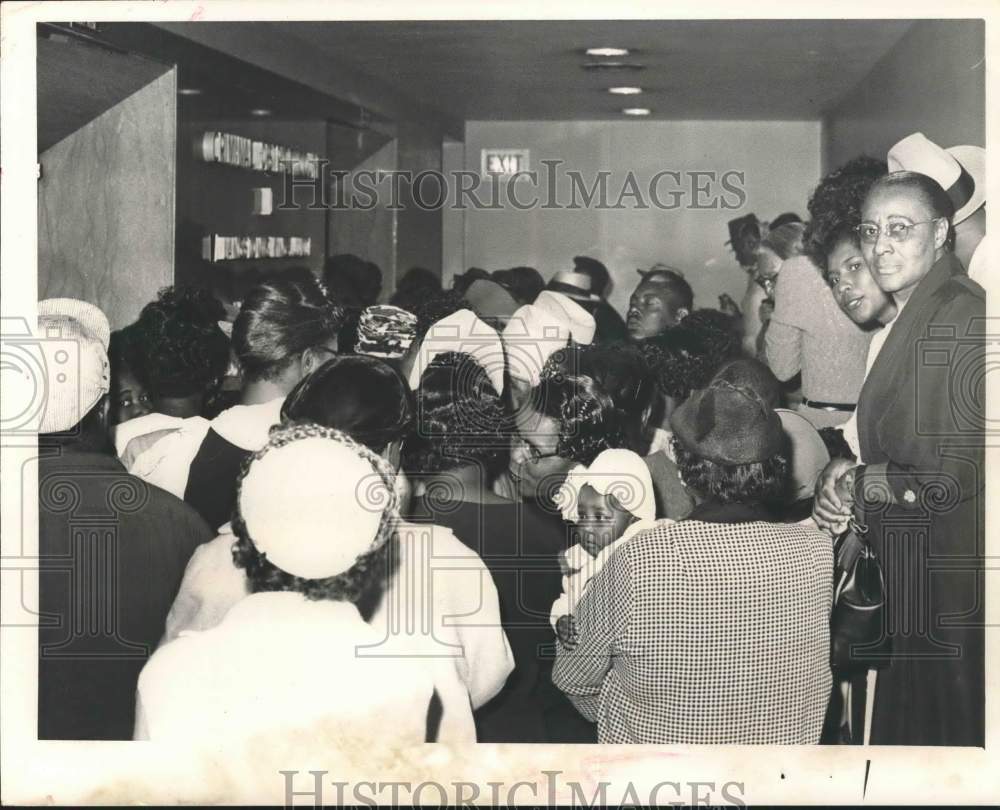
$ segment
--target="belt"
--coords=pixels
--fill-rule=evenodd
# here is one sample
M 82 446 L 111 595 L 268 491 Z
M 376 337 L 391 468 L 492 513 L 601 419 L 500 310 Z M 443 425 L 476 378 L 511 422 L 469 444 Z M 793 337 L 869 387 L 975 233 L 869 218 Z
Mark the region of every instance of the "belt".
M 852 412 L 856 410 L 856 404 L 831 403 L 811 400 L 803 398 L 802 404 L 812 408 L 828 411 L 835 411 Z

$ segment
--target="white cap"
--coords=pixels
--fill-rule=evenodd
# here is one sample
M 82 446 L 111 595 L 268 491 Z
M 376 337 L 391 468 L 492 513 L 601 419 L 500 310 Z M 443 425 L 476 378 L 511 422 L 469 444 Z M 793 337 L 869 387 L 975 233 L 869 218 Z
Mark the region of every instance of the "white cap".
M 534 304 L 528 304 L 519 308 L 507 323 L 502 334 L 506 351 L 510 377 L 526 382 L 533 387 L 539 384 L 544 365 L 551 355 L 568 344 L 571 334 L 565 320 Z
M 955 215 L 952 220 L 953 224 L 961 222 L 985 202 L 985 153 L 982 158 L 981 175 L 975 178 L 951 150 L 945 150 L 918 131 L 902 139 L 888 151 L 887 160 L 889 171 L 910 171 L 926 175 L 936 181 L 952 200 L 955 210 Z M 975 158 L 966 151 L 975 147 L 955 147 L 973 163 Z
M 651 521 L 655 519 L 655 497 L 649 467 L 639 455 L 627 449 L 609 449 L 600 453 L 589 467 L 579 465 L 570 470 L 565 481 L 558 489 L 556 499 L 564 520 L 568 522 L 576 522 L 578 518 L 577 504 L 581 488 L 587 484 L 602 495 L 613 494 L 621 507 L 632 514 L 641 521 Z
M 534 301 L 534 306 L 547 311 L 562 321 L 569 331 L 572 338 L 577 344 L 586 345 L 592 343 L 596 330 L 596 323 L 594 317 L 577 303 L 564 294 L 548 290 L 543 290 Z
M 417 391 L 423 373 L 439 353 L 458 352 L 468 354 L 482 366 L 498 394 L 502 394 L 504 389 L 505 354 L 503 344 L 497 331 L 477 317 L 471 310 L 461 309 L 438 321 L 427 331 L 420 344 L 408 380 L 411 390 Z
M 328 436 L 316 435 L 293 440 L 286 444 L 266 448 L 261 456 L 253 460 L 240 486 L 239 507 L 249 538 L 260 553 L 266 554 L 269 562 L 286 573 L 308 579 L 323 579 L 348 571 L 360 556 L 378 548 L 384 540 L 379 531 L 385 509 L 395 503 L 395 497 L 371 462 L 348 445 Z
M 38 341 L 45 370 L 45 405 L 38 432 L 44 434 L 68 430 L 78 424 L 110 390 L 110 366 L 107 353 L 110 340 L 110 325 L 104 313 L 97 306 L 75 299 L 57 298 L 40 301 L 38 305 Z

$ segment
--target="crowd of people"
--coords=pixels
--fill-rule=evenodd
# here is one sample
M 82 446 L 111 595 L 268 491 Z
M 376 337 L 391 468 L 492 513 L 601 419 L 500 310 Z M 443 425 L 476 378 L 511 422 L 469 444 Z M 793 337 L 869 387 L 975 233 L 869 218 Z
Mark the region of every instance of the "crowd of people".
M 984 744 L 982 343 L 985 199 L 982 149 L 940 147 L 918 133 L 901 140 L 883 160 L 860 156 L 826 175 L 811 193 L 807 216 L 742 217 L 729 225 L 734 253 L 748 275 L 741 306 L 725 294 L 714 308 L 701 306 L 682 270 L 663 262 L 640 271 L 624 317 L 607 301 L 613 277 L 598 259 L 578 255 L 546 280 L 535 268 L 469 269 L 444 290 L 437 273 L 414 267 L 383 304 L 380 269 L 355 255 L 331 256 L 322 278 L 305 271 L 263 278 L 229 310 L 206 289 L 169 287 L 116 333 L 97 306 L 64 298 L 39 302 L 39 329 L 52 373 L 40 436 L 39 738 L 177 740 L 193 748 L 311 753 L 326 746 L 460 742 Z M 846 669 L 831 664 L 831 611 L 840 597 L 838 544 L 846 533 L 863 534 L 883 567 L 887 609 L 879 634 L 893 645 L 890 664 Z M 72 340 L 79 360 L 68 378 L 54 355 Z

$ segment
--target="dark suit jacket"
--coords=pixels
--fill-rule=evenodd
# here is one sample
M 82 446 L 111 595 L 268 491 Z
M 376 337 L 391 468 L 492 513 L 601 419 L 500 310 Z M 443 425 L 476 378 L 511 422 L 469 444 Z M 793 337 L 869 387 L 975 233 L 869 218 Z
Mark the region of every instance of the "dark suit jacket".
M 196 546 L 211 539 L 215 535 L 193 509 L 174 496 L 130 475 L 114 456 L 85 452 L 62 452 L 39 460 L 39 654 L 38 733 L 39 739 L 131 740 L 133 731 L 136 683 L 141 669 L 163 635 L 165 620 L 178 590 L 185 567 Z
M 864 383 L 858 405 L 858 426 L 862 460 L 867 464 L 886 464 L 891 494 L 885 491 L 878 500 L 858 505 L 860 521 L 868 525 L 870 538 L 883 563 L 889 600 L 889 635 L 893 638 L 894 661 L 879 677 L 872 732 L 873 744 L 982 745 L 984 736 L 983 540 L 985 321 L 985 294 L 980 286 L 966 277 L 959 261 L 948 253 L 933 266 L 906 303 Z

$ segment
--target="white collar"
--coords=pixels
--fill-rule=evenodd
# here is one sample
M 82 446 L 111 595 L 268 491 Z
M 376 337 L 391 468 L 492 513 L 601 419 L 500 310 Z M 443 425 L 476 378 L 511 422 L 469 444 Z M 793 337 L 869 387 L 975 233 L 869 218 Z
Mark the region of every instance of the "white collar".
M 249 405 L 236 405 L 222 412 L 211 423 L 211 428 L 225 440 L 245 450 L 255 451 L 267 444 L 270 427 L 280 422 L 280 413 L 285 397 L 280 396 L 266 402 Z

